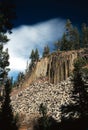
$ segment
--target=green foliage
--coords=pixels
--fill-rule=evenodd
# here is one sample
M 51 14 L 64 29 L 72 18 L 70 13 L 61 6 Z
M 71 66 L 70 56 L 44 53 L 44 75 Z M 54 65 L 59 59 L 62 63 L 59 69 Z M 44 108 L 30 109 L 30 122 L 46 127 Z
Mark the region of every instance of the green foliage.
M 30 58 L 32 63 L 33 62 L 35 61 L 35 53 L 33 49 L 31 52 Z
M 0 33 L 0 43 L 2 43 L 3 44 L 8 42 L 9 41 L 6 35 L 2 33 Z
M 62 119 L 65 118 L 65 115 L 69 115 L 68 119 L 69 118 L 75 117 L 74 116 L 76 113 L 79 117 L 80 118 L 84 119 L 88 118 L 88 83 L 86 86 L 86 81 L 88 80 L 84 80 L 87 78 L 85 77 L 83 77 L 83 73 L 82 68 L 83 64 L 81 64 L 80 59 L 79 59 L 75 61 L 74 66 L 73 76 L 72 79 L 73 85 L 72 98 L 74 102 L 75 100 L 75 102 L 73 105 L 72 103 L 68 105 L 64 106 L 62 106 Z
M 88 86 L 85 86 L 85 83 L 83 79 L 82 70 L 81 66 L 79 61 L 77 61 L 74 65 L 74 72 L 73 81 L 74 85 L 73 94 L 76 94 L 77 95 L 78 93 L 79 97 L 76 96 L 75 99 L 78 103 L 79 105 L 79 112 L 81 117 L 85 117 L 87 115 L 88 117 L 88 93 L 87 92 Z
M 0 117 L 0 129 L 5 130 L 18 130 L 18 128 L 16 124 L 17 122 L 17 117 L 16 119 L 13 115 L 11 103 L 10 96 L 11 91 L 11 87 L 10 80 L 7 80 L 5 84 L 5 93 L 4 102 L 2 103 Z
M 4 85 L 3 84 L 7 76 L 9 69 L 6 67 L 9 66 L 9 60 L 8 62 L 9 58 L 8 50 L 7 48 L 4 52 L 3 48 L 3 45 L 8 42 L 7 34 L 6 36 L 5 33 L 7 32 L 11 33 L 11 30 L 13 26 L 12 21 L 15 17 L 16 16 L 14 11 L 14 7 L 11 1 L 9 0 L 4 0 L 0 1 L 0 84 Z
M 44 47 L 43 53 L 43 57 L 45 57 L 49 55 L 50 50 L 48 45 Z
M 34 50 L 32 50 L 29 58 L 31 59 L 31 63 L 29 64 L 29 68 L 27 68 L 30 72 L 29 71 L 30 75 L 32 70 L 35 66 L 36 62 L 38 62 L 39 58 L 39 53 L 37 47 L 34 52 Z M 27 64 L 27 66 L 28 66 L 28 65 Z
M 47 116 L 47 106 L 42 103 L 41 103 L 39 107 L 39 112 L 42 116 L 43 117 Z
M 79 39 L 79 33 L 77 28 L 75 26 L 74 28 L 70 20 L 68 19 L 65 26 L 65 32 L 62 38 L 62 40 L 61 45 L 62 43 L 61 47 L 62 45 L 62 50 L 68 50 L 79 49 L 80 48 Z
M 30 56 L 31 62 L 31 63 L 35 63 L 34 62 L 39 60 L 39 53 L 37 47 L 35 51 L 33 49 Z
M 84 57 L 80 57 L 76 60 L 74 65 L 80 66 L 81 68 L 88 64 L 88 62 L 86 58 Z
M 38 61 L 39 59 L 39 53 L 37 48 L 36 47 L 35 54 L 35 61 Z
M 9 65 L 9 57 L 8 50 L 7 48 L 4 52 L 3 49 L 3 44 L 0 44 L 0 84 L 3 84 L 5 79 L 6 79 L 6 78 L 8 74 L 9 69 L 7 68 Z
M 0 111 L 0 129 L 5 130 L 17 130 L 18 128 L 16 124 L 17 120 L 18 119 L 14 118 L 12 110 L 10 97 L 11 89 L 12 88 L 11 85 L 10 80 L 6 80 L 8 79 L 8 73 L 9 69 L 7 68 L 9 65 L 9 57 L 8 50 L 7 48 L 4 52 L 3 48 L 4 44 L 8 42 L 8 40 L 7 35 L 4 34 L 8 32 L 11 33 L 11 30 L 13 26 L 12 21 L 15 17 L 15 15 L 14 11 L 13 6 L 10 0 L 3 0 L 1 1 L 0 2 L 0 87 L 4 86 L 4 91 L 5 95 L 3 95 L 2 105 Z
M 12 20 L 16 18 L 16 15 L 14 9 L 15 11 L 15 7 L 11 0 L 4 0 L 0 1 L 0 32 L 4 33 L 8 32 L 11 33 L 11 30 L 13 26 L 12 21 Z
M 69 46 L 66 36 L 65 32 L 64 34 L 61 41 L 61 50 L 65 51 L 63 50 L 69 50 Z
M 73 34 L 73 45 L 74 43 L 73 48 L 77 50 L 78 48 L 79 50 L 81 46 L 80 43 L 80 35 L 78 30 L 77 27 L 74 27 L 73 30 L 72 34 L 73 32 L 72 36 Z
M 20 82 L 24 77 L 24 76 L 23 72 L 19 72 L 17 78 L 17 82 Z
M 39 108 L 39 112 L 42 116 L 40 121 L 40 125 L 41 125 L 43 130 L 48 130 L 49 129 L 51 124 L 48 116 L 47 115 L 47 106 L 42 103 L 41 103 Z
M 88 27 L 84 22 L 82 25 L 82 47 L 85 47 L 83 48 L 88 47 Z
M 73 26 L 70 20 L 68 19 L 65 25 L 65 31 L 61 39 L 53 45 L 55 45 L 55 48 L 56 50 L 59 49 L 63 51 L 74 50 L 80 49 L 81 47 L 86 48 L 88 47 L 88 26 L 84 23 L 83 25 L 82 23 L 82 28 L 80 32 L 80 34 L 77 27 Z
M 60 50 L 61 48 L 61 41 L 59 39 L 58 41 L 54 43 L 55 48 L 53 49 L 57 50 Z

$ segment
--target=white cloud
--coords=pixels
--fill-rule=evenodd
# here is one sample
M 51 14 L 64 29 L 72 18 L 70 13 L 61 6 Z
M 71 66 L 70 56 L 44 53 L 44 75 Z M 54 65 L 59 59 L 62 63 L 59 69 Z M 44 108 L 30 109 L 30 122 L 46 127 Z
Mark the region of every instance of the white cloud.
M 27 25 L 21 26 L 18 28 L 13 29 L 12 32 L 13 32 L 12 34 L 8 36 L 10 40 L 6 46 L 7 48 L 8 46 L 10 57 L 10 67 L 12 71 L 24 71 L 26 67 L 26 63 L 28 58 L 30 54 L 32 49 L 38 48 L 41 51 L 45 45 L 49 43 L 50 44 L 54 43 L 57 39 L 61 38 L 62 35 L 64 30 L 65 20 L 59 19 L 53 19 L 48 21 L 40 23 L 39 23 L 35 25 L 31 26 L 29 24 L 29 26 Z

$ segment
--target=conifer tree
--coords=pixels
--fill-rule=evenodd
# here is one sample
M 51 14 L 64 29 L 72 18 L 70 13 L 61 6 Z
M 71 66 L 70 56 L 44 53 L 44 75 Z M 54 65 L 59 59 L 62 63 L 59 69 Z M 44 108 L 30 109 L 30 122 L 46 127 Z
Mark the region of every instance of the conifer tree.
M 73 32 L 73 36 L 74 48 L 74 49 L 78 50 L 76 49 L 80 49 L 80 39 L 79 32 L 77 28 L 78 27 L 74 27 Z
M 8 80 L 4 83 L 5 87 L 5 93 L 4 102 L 3 102 L 1 107 L 2 109 L 1 108 L 0 119 L 0 129 L 5 130 L 18 130 L 17 123 L 16 125 L 17 121 L 17 117 L 16 119 L 13 115 L 11 103 L 10 96 L 11 91 L 11 87 L 10 80 Z
M 18 129 L 16 125 L 16 121 L 13 115 L 13 114 L 10 102 L 11 102 L 10 99 L 11 85 L 8 79 L 8 73 L 9 69 L 7 68 L 9 64 L 9 57 L 8 50 L 7 48 L 4 52 L 3 47 L 6 42 L 8 42 L 8 39 L 6 35 L 4 34 L 7 32 L 11 33 L 11 30 L 13 26 L 12 21 L 14 18 L 13 5 L 10 3 L 8 3 L 12 1 L 8 0 L 10 1 L 6 0 L 2 0 L 4 1 L 0 1 L 0 87 L 4 86 L 5 91 L 5 95 L 3 95 L 2 105 L 0 109 L 0 129 L 5 130 L 16 130 Z
M 24 76 L 23 72 L 19 72 L 17 78 L 17 82 L 20 82 L 24 77 Z
M 7 68 L 9 65 L 9 60 L 8 62 L 9 58 L 8 49 L 5 50 L 7 51 L 3 51 L 3 44 L 1 44 L 0 47 L 0 84 L 3 85 L 8 74 L 9 68 Z
M 69 50 L 78 49 L 80 48 L 80 42 L 79 44 L 80 41 L 78 29 L 75 27 L 74 28 L 70 20 L 68 19 L 65 26 L 65 32 L 61 40 L 61 50 L 67 50 L 65 51 Z
M 35 61 L 38 61 L 39 59 L 39 53 L 37 48 L 36 47 L 35 54 Z
M 8 0 L 4 0 L 0 1 L 0 84 L 4 83 L 4 81 L 8 72 L 9 68 L 8 70 L 7 67 L 9 64 L 8 60 L 9 58 L 8 50 L 7 48 L 4 52 L 3 48 L 4 44 L 8 42 L 8 39 L 6 34 L 4 33 L 8 32 L 11 33 L 11 30 L 13 26 L 12 21 L 15 17 L 16 19 L 16 15 L 14 11 L 15 7 L 14 9 L 14 3 L 13 5 L 12 1 Z
M 68 47 L 67 45 L 68 49 L 68 50 L 72 50 L 74 48 L 73 35 L 73 26 L 70 20 L 68 19 L 65 26 L 66 30 L 65 35 L 66 33 L 66 38 L 68 42 Z
M 50 51 L 49 46 L 48 45 L 44 47 L 43 53 L 43 57 L 45 57 L 49 55 Z
M 35 63 L 34 62 L 39 60 L 39 53 L 37 47 L 35 51 L 33 50 L 31 51 L 30 60 L 31 58 L 31 63 Z
M 58 40 L 58 41 L 54 43 L 54 48 L 55 46 L 54 50 L 60 50 L 61 48 L 61 43 L 62 45 L 61 40 Z
M 65 51 L 69 50 L 69 46 L 66 36 L 65 32 L 61 40 L 61 50 Z
M 7 32 L 11 33 L 11 28 L 12 30 L 13 26 L 12 20 L 16 18 L 16 14 L 14 10 L 15 10 L 15 6 L 12 2 L 11 0 L 3 0 L 1 1 L 0 2 L 0 32 L 6 33 Z
M 87 93 L 88 89 L 88 85 L 85 85 L 85 84 L 82 73 L 82 65 L 80 61 L 80 59 L 79 59 L 75 62 L 74 67 L 73 75 L 72 79 L 73 85 L 72 97 L 73 101 L 75 101 L 74 105 L 73 103 L 72 103 L 68 105 L 64 106 L 62 106 L 62 116 L 63 118 L 62 119 L 66 117 L 64 116 L 69 114 L 69 118 L 73 118 L 75 114 L 77 114 L 79 118 L 84 120 L 88 118 L 88 91 Z
M 84 22 L 82 25 L 82 47 L 85 47 L 83 48 L 88 47 L 88 28 L 86 24 Z
M 35 54 L 34 50 L 32 50 L 30 56 L 30 57 L 32 64 L 35 60 Z
M 80 59 L 78 59 L 74 65 L 74 70 L 73 83 L 74 87 L 73 85 L 73 95 L 74 93 L 73 98 L 75 94 L 75 98 L 74 101 L 75 99 L 79 107 L 79 111 L 78 109 L 79 115 L 82 119 L 83 118 L 87 116 L 88 118 L 88 94 L 87 89 L 88 91 L 88 86 L 85 86 L 85 83 L 83 79 L 82 70 L 82 64 L 80 63 Z M 80 96 L 77 96 L 78 95 Z

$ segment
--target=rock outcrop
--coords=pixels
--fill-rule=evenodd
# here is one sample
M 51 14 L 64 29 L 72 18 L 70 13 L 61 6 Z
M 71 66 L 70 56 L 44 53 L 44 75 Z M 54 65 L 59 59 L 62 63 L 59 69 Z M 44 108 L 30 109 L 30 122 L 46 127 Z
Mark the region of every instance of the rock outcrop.
M 56 51 L 58 52 L 53 52 L 50 56 L 42 59 L 37 63 L 36 68 L 34 74 L 35 72 L 35 78 L 38 78 L 43 76 L 47 76 L 50 83 L 52 83 L 56 84 L 61 81 L 66 80 L 70 75 L 73 69 L 74 60 L 76 59 L 78 55 L 78 51 L 72 51 L 64 52 Z
M 73 70 L 73 67 L 74 61 L 78 56 L 79 53 L 83 51 L 84 50 L 78 50 L 80 51 L 72 50 L 74 51 L 62 52 L 60 51 L 54 52 L 47 57 L 41 59 L 37 62 L 36 63 L 34 68 L 32 70 L 30 75 L 28 71 L 27 74 L 25 76 L 25 81 L 24 79 L 23 83 L 19 84 L 19 88 L 21 86 L 22 88 L 23 86 L 23 88 L 28 86 L 37 79 L 41 77 L 47 77 L 47 78 L 50 84 L 51 83 L 57 84 L 57 83 L 67 79 L 70 75 Z

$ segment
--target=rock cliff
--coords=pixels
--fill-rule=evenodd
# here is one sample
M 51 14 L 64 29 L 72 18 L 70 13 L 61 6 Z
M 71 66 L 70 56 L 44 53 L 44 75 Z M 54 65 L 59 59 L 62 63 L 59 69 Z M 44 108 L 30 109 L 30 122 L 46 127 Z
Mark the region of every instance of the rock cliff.
M 73 50 L 75 51 L 62 52 L 60 51 L 54 52 L 47 57 L 43 58 L 41 58 L 37 63 L 36 61 L 35 66 L 32 70 L 31 74 L 30 75 L 28 71 L 25 77 L 25 79 L 22 84 L 21 84 L 18 86 L 24 87 L 28 86 L 37 79 L 41 77 L 47 77 L 48 81 L 51 83 L 57 84 L 59 82 L 67 79 L 70 75 L 73 69 L 74 60 L 76 59 L 81 50 L 79 51 L 77 51 Z
M 77 57 L 78 55 L 78 51 L 72 51 L 64 52 L 56 51 L 58 52 L 54 52 L 49 56 L 40 60 L 37 64 L 36 67 L 35 72 L 32 73 L 35 73 L 35 79 L 41 77 L 47 76 L 48 79 L 50 83 L 52 83 L 56 84 L 61 81 L 66 80 L 69 76 L 73 69 L 73 65 L 74 61 Z

